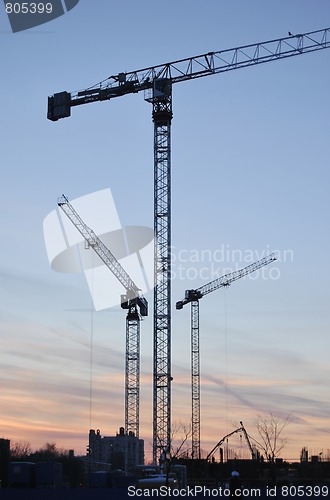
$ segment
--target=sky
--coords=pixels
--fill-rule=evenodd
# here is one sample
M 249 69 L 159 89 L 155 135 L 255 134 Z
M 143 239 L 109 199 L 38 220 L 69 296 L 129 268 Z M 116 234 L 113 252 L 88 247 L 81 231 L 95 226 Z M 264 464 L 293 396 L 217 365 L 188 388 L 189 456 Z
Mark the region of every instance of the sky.
M 112 75 L 209 52 L 236 47 L 329 27 L 330 6 L 328 0 L 179 0 L 163 4 L 149 0 L 120 2 L 81 0 L 75 8 L 50 23 L 13 34 L 2 3 L 0 7 L 1 117 L 1 169 L 0 352 L 0 437 L 30 442 L 34 450 L 51 441 L 61 447 L 85 454 L 89 428 L 100 429 L 102 435 L 114 435 L 124 423 L 124 388 L 125 316 L 118 306 L 97 313 L 93 308 L 84 275 L 54 272 L 49 265 L 43 235 L 43 220 L 54 208 L 62 192 L 72 199 L 110 187 L 122 225 L 153 227 L 153 128 L 150 106 L 140 94 L 74 108 L 71 117 L 55 123 L 47 120 L 47 97 L 57 92 L 82 90 Z M 190 310 L 175 311 L 175 301 L 182 299 L 186 289 L 195 288 L 237 267 L 243 267 L 276 249 L 280 259 L 260 272 L 204 297 L 200 304 L 201 368 L 201 445 L 204 455 L 242 419 L 249 434 L 256 437 L 255 418 L 270 412 L 282 418 L 291 417 L 284 434 L 288 441 L 281 455 L 285 458 L 298 458 L 302 446 L 318 452 L 329 449 L 329 359 L 330 293 L 328 261 L 329 176 L 328 91 L 330 50 L 321 51 L 176 85 L 173 90 L 172 155 L 172 243 L 173 247 L 172 314 L 172 419 L 175 424 L 190 422 Z M 141 437 L 145 439 L 146 458 L 150 460 L 152 436 L 152 314 L 141 323 Z

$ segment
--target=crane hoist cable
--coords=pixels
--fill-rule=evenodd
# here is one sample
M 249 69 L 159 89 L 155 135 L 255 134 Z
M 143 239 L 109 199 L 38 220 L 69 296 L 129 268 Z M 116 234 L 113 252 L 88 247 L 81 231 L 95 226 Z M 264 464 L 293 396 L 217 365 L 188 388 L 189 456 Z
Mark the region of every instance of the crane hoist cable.
M 224 287 L 224 295 L 223 293 L 224 301 L 224 341 L 225 363 L 225 394 L 226 428 L 228 434 L 229 420 L 229 415 L 228 408 L 229 410 L 228 393 L 228 383 L 229 379 L 228 374 L 228 328 L 227 305 L 227 288 L 229 287 Z
M 91 297 L 90 298 L 91 302 L 90 315 L 90 385 L 89 389 L 90 389 L 89 393 L 90 403 L 90 429 L 94 428 L 93 427 L 93 378 L 94 348 L 94 310 L 92 296 L 93 292 L 94 272 L 94 268 L 92 267 Z

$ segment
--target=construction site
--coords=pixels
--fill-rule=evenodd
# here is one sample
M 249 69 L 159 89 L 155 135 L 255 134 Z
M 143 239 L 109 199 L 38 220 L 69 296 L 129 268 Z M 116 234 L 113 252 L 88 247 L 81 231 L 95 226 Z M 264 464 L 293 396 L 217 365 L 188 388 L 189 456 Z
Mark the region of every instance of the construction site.
M 154 269 L 153 330 L 153 350 L 154 354 L 153 377 L 153 463 L 158 464 L 162 455 L 171 452 L 171 282 L 171 216 L 171 124 L 173 116 L 172 101 L 172 87 L 176 84 L 270 62 L 276 62 L 283 58 L 293 57 L 328 48 L 329 29 L 309 33 L 289 36 L 284 38 L 205 54 L 113 76 L 94 87 L 74 93 L 65 91 L 55 94 L 48 99 L 48 119 L 55 122 L 60 119 L 70 117 L 72 107 L 108 100 L 142 92 L 146 101 L 152 105 L 152 118 L 154 125 L 154 220 L 155 242 Z M 139 285 L 135 284 L 116 258 L 95 233 L 86 225 L 64 194 L 57 203 L 88 244 L 121 283 L 126 292 L 121 299 L 122 308 L 127 309 L 126 330 L 125 434 L 132 432 L 139 437 L 140 317 L 148 316 L 148 303 L 140 293 Z M 192 458 L 200 458 L 200 394 L 199 309 L 199 301 L 203 296 L 220 288 L 229 286 L 232 282 L 276 260 L 276 254 L 272 253 L 265 258 L 231 274 L 222 276 L 194 290 L 186 290 L 184 299 L 176 303 L 176 309 L 182 309 L 185 304 L 191 303 L 191 375 L 192 397 Z
M 78 91 L 49 91 L 47 117 L 57 134 L 70 134 L 70 122 L 89 114 L 96 103 L 105 108 L 109 101 L 119 107 L 125 99 L 144 99 L 152 116 L 138 116 L 142 127 L 146 121 L 152 122 L 153 134 L 151 138 L 153 165 L 144 165 L 143 175 L 153 190 L 153 229 L 138 220 L 139 207 L 130 203 L 130 189 L 134 189 L 135 178 L 128 178 L 124 168 L 118 174 L 129 187 L 120 202 L 130 207 L 140 225 L 121 227 L 119 221 L 108 223 L 113 200 L 105 208 L 102 204 L 109 192 L 82 192 L 72 199 L 65 184 L 44 224 L 44 235 L 50 267 L 55 271 L 84 273 L 89 288 L 93 313 L 85 308 L 80 325 L 81 331 L 91 329 L 90 340 L 73 338 L 91 351 L 83 357 L 87 369 L 83 374 L 86 391 L 77 394 L 85 406 L 83 421 L 89 420 L 90 429 L 86 429 L 86 453 L 51 454 L 46 458 L 32 453 L 14 457 L 8 439 L 0 439 L 0 498 L 45 499 L 71 499 L 167 496 L 204 498 L 218 496 L 269 498 L 330 498 L 330 447 L 327 430 L 315 419 L 324 436 L 324 446 L 311 447 L 305 433 L 301 432 L 294 456 L 285 453 L 291 423 L 298 428 L 302 421 L 293 403 L 303 400 L 303 386 L 308 384 L 308 362 L 304 379 L 294 381 L 295 357 L 286 355 L 285 347 L 290 346 L 290 334 L 267 336 L 270 329 L 267 313 L 273 292 L 268 292 L 284 267 L 284 246 L 271 246 L 258 235 L 259 254 L 232 262 L 221 262 L 223 272 L 211 272 L 209 262 L 198 257 L 201 266 L 188 289 L 186 281 L 178 279 L 178 243 L 173 238 L 173 225 L 180 210 L 186 217 L 184 230 L 189 243 L 196 237 L 198 199 L 189 206 L 181 206 L 178 197 L 173 205 L 173 186 L 178 180 L 171 167 L 178 149 L 172 125 L 182 94 L 175 98 L 177 88 L 187 88 L 192 103 L 208 80 L 219 79 L 227 73 L 261 72 L 264 66 L 281 65 L 283 60 L 310 58 L 330 47 L 330 27 L 303 33 L 289 33 L 278 38 L 205 53 L 137 69 L 115 73 L 95 85 Z M 289 378 L 292 385 L 283 399 L 283 412 L 273 411 L 272 399 L 280 398 L 278 389 L 268 377 L 268 365 L 276 348 L 293 368 Z M 243 301 L 248 299 L 257 283 L 265 300 L 261 315 L 227 304 L 227 290 L 242 287 Z M 101 355 L 94 333 L 96 311 L 111 311 L 102 317 L 113 343 L 104 350 L 101 369 L 96 364 Z M 245 322 L 264 332 L 266 349 L 253 334 L 246 340 L 242 334 Z M 239 339 L 232 350 L 228 349 L 230 311 L 241 321 L 232 329 Z M 99 145 L 105 160 L 111 164 L 111 136 Z M 146 402 L 152 407 L 152 428 L 147 429 Z M 187 244 L 180 262 L 194 262 Z M 216 374 L 208 370 L 208 353 L 219 369 Z M 201 236 L 221 229 L 208 226 L 206 219 Z M 184 346 L 179 345 L 174 365 L 173 354 L 179 336 L 184 339 Z M 80 302 L 64 303 L 69 315 Z M 215 201 L 210 199 L 203 208 L 212 212 Z M 132 148 L 123 126 L 122 131 L 126 148 Z M 255 214 L 246 229 L 253 236 Z M 225 177 L 219 192 L 236 188 L 227 185 Z M 236 360 L 236 373 L 231 374 L 231 355 Z M 276 329 L 280 332 L 283 320 L 278 312 Z M 152 378 L 151 390 L 144 390 L 150 373 Z M 111 174 L 99 184 L 111 185 Z M 221 350 L 212 331 L 222 338 Z M 124 392 L 118 396 L 118 387 L 123 379 Z M 144 351 L 152 352 L 152 367 Z M 198 171 L 189 176 L 198 184 Z M 62 367 L 64 375 L 70 362 L 65 360 Z M 257 203 L 257 191 L 248 195 Z M 216 302 L 206 308 L 211 296 Z M 273 369 L 281 376 L 280 364 Z M 105 357 L 112 355 L 108 368 Z M 62 342 L 61 335 L 55 332 L 58 342 Z M 119 348 L 124 341 L 124 356 Z M 62 304 L 59 292 L 56 304 Z M 244 212 L 244 202 L 237 210 Z M 55 146 L 60 155 L 61 143 Z M 123 406 L 122 419 L 117 420 Z M 90 170 L 99 170 L 96 163 Z M 199 82 L 194 95 L 195 80 Z M 286 312 L 284 301 L 280 310 Z
M 172 409 L 171 404 L 172 371 L 171 366 L 171 316 L 172 304 L 171 283 L 172 279 L 171 198 L 171 125 L 174 111 L 172 105 L 172 91 L 176 84 L 258 65 L 325 49 L 330 46 L 329 29 L 289 36 L 279 39 L 205 54 L 112 76 L 96 86 L 74 93 L 65 91 L 52 95 L 48 101 L 48 119 L 55 122 L 71 115 L 71 109 L 79 105 L 106 101 L 131 94 L 144 93 L 144 98 L 152 107 L 152 119 L 154 126 L 154 290 L 152 314 L 153 328 L 153 458 L 155 481 L 159 478 L 159 484 L 168 484 L 168 474 L 173 462 L 181 455 L 173 452 L 171 428 Z M 273 464 L 275 468 L 283 461 L 273 453 L 267 456 L 267 448 L 251 442 L 242 422 L 238 428 L 225 436 L 207 456 L 205 462 L 201 462 L 200 341 L 200 320 L 199 303 L 201 298 L 210 293 L 229 286 L 235 281 L 276 261 L 278 255 L 274 252 L 242 269 L 221 276 L 194 289 L 186 290 L 183 299 L 176 302 L 176 309 L 180 310 L 190 303 L 191 411 L 191 444 L 185 454 L 191 481 L 201 484 L 204 477 L 224 482 L 226 477 L 230 477 L 231 460 L 237 463 L 237 458 L 230 459 L 228 453 L 228 438 L 239 431 L 244 437 L 253 462 L 238 460 L 244 478 L 254 477 L 271 473 L 265 463 Z M 127 475 L 143 465 L 143 450 L 138 446 L 140 435 L 140 319 L 149 315 L 148 300 L 141 294 L 142 286 L 134 282 L 112 252 L 83 220 L 65 195 L 61 196 L 58 205 L 86 242 L 88 248 L 92 249 L 121 284 L 125 293 L 121 294 L 121 307 L 126 310 L 125 411 L 125 424 L 119 435 L 126 438 L 126 447 L 122 449 L 123 461 L 121 468 Z M 91 462 L 112 462 L 103 450 L 113 446 L 104 442 L 101 454 L 101 432 L 92 431 L 88 451 Z M 283 476 L 285 483 L 301 476 L 301 466 L 298 470 L 291 469 L 276 474 L 276 480 Z M 225 461 L 222 445 L 227 440 L 227 456 Z M 221 462 L 216 466 L 215 454 L 219 450 Z M 300 463 L 309 464 L 305 454 Z M 313 457 L 312 464 L 318 463 L 317 457 Z

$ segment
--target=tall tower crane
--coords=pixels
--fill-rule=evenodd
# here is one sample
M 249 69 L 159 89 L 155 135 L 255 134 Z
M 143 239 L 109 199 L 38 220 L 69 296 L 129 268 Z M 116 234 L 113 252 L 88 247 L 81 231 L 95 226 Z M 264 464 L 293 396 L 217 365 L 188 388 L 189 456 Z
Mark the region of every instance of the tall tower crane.
M 225 275 L 214 280 L 196 289 L 186 290 L 184 299 L 176 303 L 176 309 L 179 310 L 189 303 L 191 304 L 191 376 L 192 398 L 192 458 L 201 458 L 200 449 L 200 345 L 199 322 L 199 300 L 206 295 L 223 287 L 227 287 L 235 281 L 267 265 L 276 260 L 276 253 L 271 254 L 241 269 Z
M 88 244 L 114 275 L 125 289 L 127 293 L 121 296 L 121 307 L 128 310 L 126 318 L 126 349 L 125 372 L 125 433 L 129 435 L 132 431 L 136 437 L 139 438 L 139 420 L 140 366 L 140 316 L 144 317 L 148 315 L 148 304 L 146 299 L 142 295 L 140 290 L 111 252 L 94 232 L 86 225 L 65 195 L 62 195 L 58 201 L 58 205 L 80 233 Z
M 123 72 L 113 75 L 96 85 L 85 90 L 71 93 L 65 92 L 56 93 L 48 98 L 48 119 L 55 121 L 70 116 L 72 107 L 89 103 L 104 101 L 143 91 L 147 102 L 152 103 L 152 116 L 154 124 L 154 226 L 157 245 L 155 251 L 154 326 L 153 411 L 153 459 L 156 464 L 162 452 L 170 450 L 171 433 L 171 294 L 171 137 L 172 105 L 172 88 L 173 84 L 290 57 L 330 47 L 329 33 L 330 28 L 220 51 L 212 52 L 130 72 Z

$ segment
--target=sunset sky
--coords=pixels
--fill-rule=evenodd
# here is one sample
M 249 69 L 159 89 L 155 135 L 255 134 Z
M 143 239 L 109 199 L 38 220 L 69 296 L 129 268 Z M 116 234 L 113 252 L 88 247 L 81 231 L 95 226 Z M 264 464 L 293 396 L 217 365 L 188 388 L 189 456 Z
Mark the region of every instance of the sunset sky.
M 0 6 L 1 64 L 1 147 L 2 169 L 1 195 L 0 326 L 0 437 L 31 442 L 33 450 L 48 442 L 85 454 L 89 428 L 100 429 L 102 435 L 113 435 L 124 423 L 125 312 L 118 307 L 94 312 L 84 274 L 57 273 L 50 268 L 44 243 L 43 222 L 63 192 L 71 199 L 110 187 L 122 225 L 153 227 L 153 128 L 150 106 L 140 94 L 74 108 L 71 117 L 55 123 L 46 120 L 48 94 L 87 88 L 109 76 L 208 52 L 264 41 L 328 27 L 330 16 L 329 0 L 170 0 L 164 4 L 148 0 L 122 2 L 81 0 L 69 13 L 37 28 L 13 34 L 2 2 Z M 311 452 L 330 449 L 329 424 L 330 275 L 329 270 L 329 101 L 330 49 L 180 84 L 173 89 L 172 160 L 172 238 L 173 250 L 172 363 L 173 379 L 172 418 L 175 425 L 190 420 L 190 310 L 175 311 L 175 302 L 183 298 L 185 289 L 196 288 L 219 275 L 244 266 L 277 249 L 279 260 L 258 273 L 203 298 L 201 302 L 201 436 L 204 455 L 242 419 L 249 434 L 256 437 L 255 417 L 270 412 L 284 418 L 290 414 L 291 423 L 284 432 L 288 442 L 281 456 L 298 459 L 301 448 L 307 446 Z M 150 460 L 152 436 L 152 314 L 141 326 L 141 437 L 145 439 L 146 459 Z M 146 296 L 152 305 L 152 291 Z

